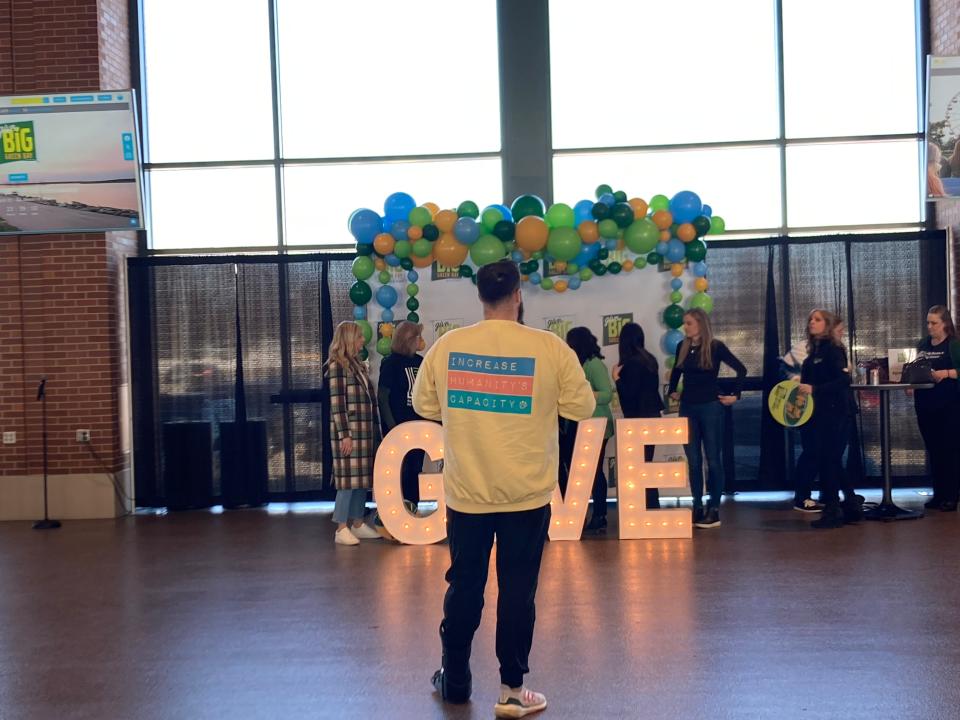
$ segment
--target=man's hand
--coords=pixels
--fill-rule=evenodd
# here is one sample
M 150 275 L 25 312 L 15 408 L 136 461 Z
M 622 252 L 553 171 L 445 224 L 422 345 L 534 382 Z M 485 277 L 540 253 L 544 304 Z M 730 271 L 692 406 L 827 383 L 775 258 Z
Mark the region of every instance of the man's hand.
M 353 448 L 353 444 L 352 437 L 348 436 L 340 440 L 340 450 L 342 455 L 347 456 L 351 456 Z
M 799 383 L 798 388 L 799 392 L 806 395 L 811 395 L 813 391 L 813 386 L 809 384 Z

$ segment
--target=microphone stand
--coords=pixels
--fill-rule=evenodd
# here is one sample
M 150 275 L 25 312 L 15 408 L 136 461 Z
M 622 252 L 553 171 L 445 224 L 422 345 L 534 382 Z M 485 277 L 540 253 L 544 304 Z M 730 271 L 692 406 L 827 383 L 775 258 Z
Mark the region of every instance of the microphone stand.
M 34 523 L 33 529 L 55 529 L 61 527 L 61 523 L 57 520 L 51 520 L 48 515 L 48 446 L 46 400 L 46 393 L 45 389 L 46 379 L 44 376 L 39 383 L 37 394 L 37 400 L 42 402 L 42 434 L 43 468 L 44 512 L 44 519 Z

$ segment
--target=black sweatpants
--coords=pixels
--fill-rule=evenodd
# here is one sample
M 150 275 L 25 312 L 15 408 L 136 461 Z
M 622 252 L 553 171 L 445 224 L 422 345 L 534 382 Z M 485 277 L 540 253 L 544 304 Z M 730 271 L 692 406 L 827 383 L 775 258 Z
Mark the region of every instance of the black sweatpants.
M 955 424 L 957 416 L 957 408 L 954 403 L 941 408 L 931 409 L 917 409 L 918 425 L 928 454 L 935 498 L 942 502 L 957 502 L 960 489 L 960 447 L 957 442 Z
M 469 661 L 473 636 L 481 621 L 491 548 L 495 537 L 497 542 L 496 565 L 499 592 L 497 608 L 496 652 L 500 665 L 501 682 L 511 687 L 520 687 L 528 669 L 528 657 L 532 642 L 535 619 L 535 598 L 543 548 L 549 527 L 551 514 L 549 504 L 535 510 L 479 514 L 463 513 L 447 508 L 447 526 L 451 565 L 445 577 L 449 585 L 444 600 L 444 618 L 440 626 L 444 670 L 452 684 L 463 685 L 470 681 Z
M 809 497 L 814 477 L 820 476 L 820 501 L 824 503 L 839 503 L 839 490 L 844 490 L 845 497 L 853 497 L 853 490 L 842 468 L 842 458 L 849 436 L 848 424 L 850 419 L 843 410 L 835 411 L 831 408 L 818 408 L 811 419 L 801 427 L 803 451 L 797 463 L 796 474 L 796 498 Z

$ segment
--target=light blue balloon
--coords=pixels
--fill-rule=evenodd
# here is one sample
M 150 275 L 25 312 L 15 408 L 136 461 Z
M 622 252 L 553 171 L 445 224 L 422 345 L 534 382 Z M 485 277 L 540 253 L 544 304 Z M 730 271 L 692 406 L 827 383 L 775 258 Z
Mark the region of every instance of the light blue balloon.
M 401 265 L 401 260 L 397 256 L 390 252 L 384 259 L 387 265 L 394 267 Z
M 707 204 L 703 204 L 701 210 L 702 215 L 707 217 L 711 217 L 713 212 L 711 206 Z
M 611 208 L 616 202 L 614 195 L 611 193 L 605 193 L 599 197 L 599 201 Z
M 393 222 L 390 231 L 395 240 L 408 240 L 407 233 L 410 226 L 409 222 L 405 219 L 398 219 Z
M 484 209 L 493 208 L 498 209 L 501 213 L 504 220 L 512 222 L 513 218 L 511 210 L 503 204 L 493 204 Z M 482 211 L 481 216 L 482 218 Z
M 702 203 L 698 195 L 690 191 L 685 190 L 679 192 L 670 199 L 669 206 L 674 222 L 679 224 L 691 222 L 702 213 Z
M 523 262 L 523 254 L 519 251 L 515 250 L 511 252 L 511 260 L 516 263 Z
M 707 264 L 702 261 L 695 263 L 692 267 L 693 274 L 697 277 L 705 277 L 708 271 Z
M 528 277 L 530 282 L 535 285 L 539 285 L 542 279 L 539 272 L 532 272 Z
M 350 217 L 349 223 L 350 227 L 350 231 L 358 243 L 365 244 L 372 243 L 375 237 L 382 229 L 382 222 L 380 216 L 370 209 L 362 208 L 355 211 Z
M 585 199 L 576 203 L 573 209 L 574 211 L 574 220 L 575 226 L 579 226 L 582 221 L 593 220 L 592 209 L 594 204 L 591 200 Z
M 389 309 L 384 309 L 381 314 L 381 318 L 383 322 L 392 322 L 394 318 L 394 314 L 393 310 Z
M 671 262 L 681 262 L 685 257 L 685 246 L 683 242 L 676 238 L 672 238 L 667 244 L 668 248 L 667 249 L 666 258 Z
M 671 282 L 671 290 L 677 291 L 682 289 L 682 281 L 678 278 L 674 278 Z
M 581 251 L 569 262 L 580 267 L 586 267 L 592 260 L 597 258 L 600 248 L 599 242 L 595 242 L 589 244 L 583 243 L 580 250 Z
M 395 192 L 386 198 L 384 205 L 384 214 L 389 217 L 396 218 L 407 218 L 410 211 L 416 207 L 416 203 L 413 197 L 406 193 L 402 192 Z
M 568 278 L 568 287 L 570 290 L 574 290 L 578 289 L 581 285 L 581 278 L 577 275 L 573 275 Z
M 605 245 L 606 249 L 612 251 L 617 249 L 618 242 L 616 238 L 606 239 Z
M 661 241 L 656 246 L 656 251 L 659 255 L 664 256 L 668 253 L 668 243 Z
M 453 232 L 456 238 L 462 243 L 466 245 L 472 245 L 479 238 L 481 231 L 481 227 L 473 218 L 467 217 L 461 217 L 456 221 Z
M 353 311 L 353 317 L 358 320 L 366 318 L 367 313 L 366 306 L 354 306 Z
M 383 285 L 377 289 L 375 297 L 378 303 L 383 307 L 388 309 L 395 305 L 398 299 L 398 294 L 395 288 L 391 285 Z
M 684 334 L 680 331 L 675 329 L 671 329 L 663 336 L 663 348 L 669 356 L 674 356 L 680 343 L 681 343 L 684 338 Z
M 419 273 L 415 270 L 410 270 L 407 274 L 407 278 L 409 282 L 414 283 L 418 282 L 419 277 Z

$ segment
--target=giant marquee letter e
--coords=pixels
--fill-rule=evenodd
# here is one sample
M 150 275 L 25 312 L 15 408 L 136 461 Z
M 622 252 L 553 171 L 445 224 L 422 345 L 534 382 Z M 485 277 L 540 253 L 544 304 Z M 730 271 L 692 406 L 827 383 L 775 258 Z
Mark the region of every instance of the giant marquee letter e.
M 687 462 L 645 462 L 644 449 L 646 445 L 671 444 L 686 444 L 688 440 L 688 427 L 686 418 L 617 419 L 616 427 L 620 539 L 669 538 L 692 538 L 691 511 L 685 508 L 647 510 L 645 489 L 657 487 L 685 487 L 687 480 Z
M 443 458 L 442 428 L 439 424 L 428 421 L 414 421 L 397 425 L 384 438 L 377 452 L 374 469 L 374 498 L 384 527 L 399 541 L 408 544 L 423 545 L 437 542 L 446 538 L 446 511 L 441 474 L 420 474 L 420 500 L 437 500 L 437 510 L 426 517 L 415 516 L 408 511 L 403 503 L 401 488 L 401 469 L 403 459 L 410 450 L 424 449 L 430 460 L 437 461 Z
M 562 497 L 558 486 L 554 487 L 553 498 L 551 502 L 551 521 L 549 536 L 551 541 L 566 540 L 579 540 L 582 533 L 588 502 L 590 498 L 598 460 L 607 420 L 603 418 L 590 418 L 579 423 L 566 490 L 566 496 Z

